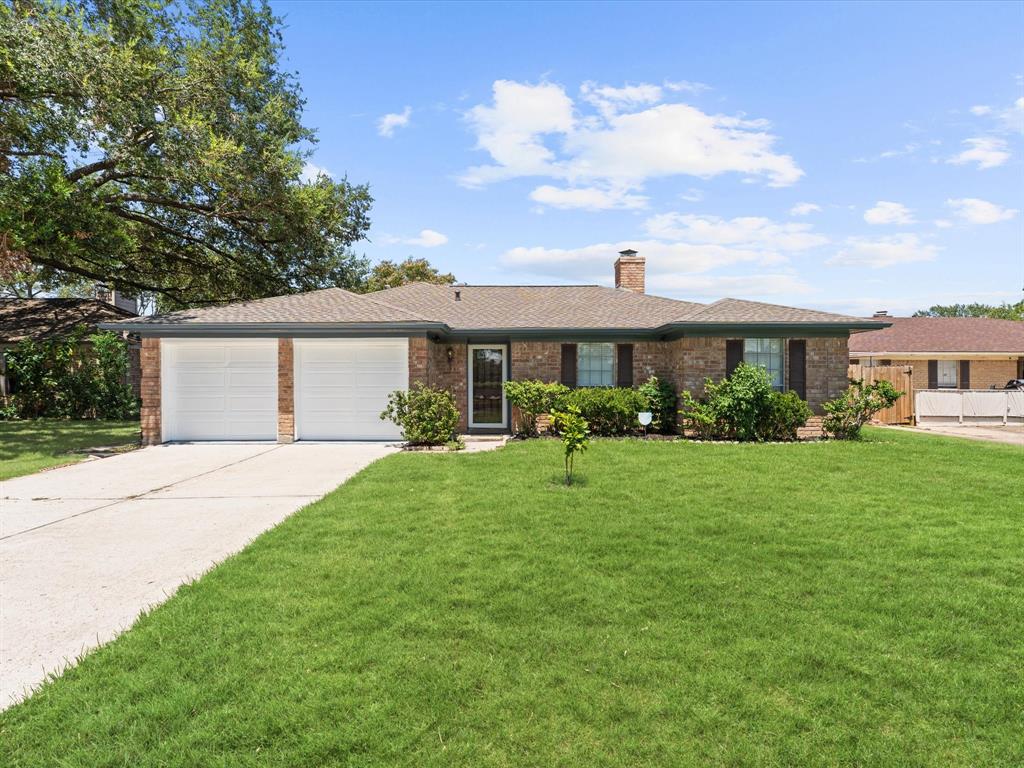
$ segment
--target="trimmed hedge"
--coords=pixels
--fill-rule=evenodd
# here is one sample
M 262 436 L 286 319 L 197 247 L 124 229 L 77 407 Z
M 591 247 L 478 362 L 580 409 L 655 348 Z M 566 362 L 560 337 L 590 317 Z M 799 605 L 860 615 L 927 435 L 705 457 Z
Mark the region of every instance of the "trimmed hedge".
M 649 406 L 648 400 L 640 391 L 629 388 L 595 388 L 576 388 L 566 393 L 555 406 L 557 410 L 564 411 L 573 406 L 579 409 L 580 415 L 589 424 L 591 434 L 598 436 L 619 436 L 636 433 L 639 429 L 638 413 L 647 410 Z

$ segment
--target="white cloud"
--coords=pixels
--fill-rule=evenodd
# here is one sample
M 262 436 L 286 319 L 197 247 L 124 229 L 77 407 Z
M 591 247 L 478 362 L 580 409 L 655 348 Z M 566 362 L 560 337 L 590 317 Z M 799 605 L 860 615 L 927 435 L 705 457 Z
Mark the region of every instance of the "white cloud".
M 953 222 L 946 219 L 937 219 L 933 222 L 936 227 L 942 229 L 947 229 L 953 227 Z
M 789 212 L 791 216 L 805 216 L 817 212 L 821 212 L 822 209 L 819 205 L 807 202 L 801 202 L 792 207 Z
M 998 112 L 997 117 L 1004 128 L 1012 132 L 1020 133 L 1024 133 L 1024 97 L 1020 97 L 1009 107 Z
M 411 106 L 406 106 L 401 113 L 389 113 L 379 118 L 377 125 L 377 131 L 380 136 L 390 138 L 398 128 L 404 128 L 409 124 L 412 111 Z
M 559 188 L 549 185 L 543 185 L 530 192 L 530 199 L 543 205 L 563 209 L 605 210 L 614 209 L 636 209 L 646 207 L 648 197 L 630 194 L 622 190 L 606 190 L 598 188 Z
M 775 152 L 775 138 L 766 121 L 726 115 L 711 115 L 684 103 L 664 101 L 668 87 L 645 84 L 616 87 L 586 83 L 581 89 L 580 103 L 574 102 L 560 85 L 549 83 L 532 84 L 503 80 L 494 82 L 492 103 L 475 106 L 465 116 L 477 139 L 477 148 L 488 152 L 492 163 L 468 168 L 459 179 L 464 186 L 476 187 L 515 177 L 538 176 L 565 181 L 570 189 L 596 188 L 620 195 L 640 191 L 650 178 L 685 175 L 709 178 L 725 173 L 739 173 L 748 178 L 763 178 L 770 187 L 791 185 L 803 175 L 791 156 Z
M 997 204 L 975 198 L 964 198 L 962 199 L 948 199 L 946 203 L 953 211 L 956 216 L 972 224 L 991 224 L 1011 219 L 1017 215 L 1018 210 L 1005 208 Z
M 701 82 L 681 80 L 679 81 L 665 81 L 664 86 L 667 89 L 674 92 L 687 92 L 695 94 L 701 93 L 711 89 L 709 85 Z
M 845 247 L 825 263 L 834 266 L 867 267 L 874 269 L 888 267 L 900 264 L 934 260 L 939 249 L 934 245 L 923 243 L 917 234 L 899 234 L 875 239 L 856 237 L 848 238 L 845 242 Z
M 1007 149 L 1007 141 L 994 137 L 977 137 L 966 139 L 963 143 L 970 148 L 952 157 L 948 158 L 947 162 L 955 164 L 977 163 L 978 169 L 987 169 L 1002 165 L 1009 159 L 1010 153 Z
M 654 276 L 647 281 L 649 290 L 654 293 L 679 295 L 697 298 L 719 298 L 727 296 L 748 298 L 753 297 L 766 297 L 780 295 L 806 294 L 812 290 L 811 286 L 799 276 L 785 273 L 769 273 L 749 275 L 673 275 Z
M 915 222 L 910 209 L 899 203 L 887 201 L 878 201 L 874 207 L 865 211 L 863 218 L 868 223 L 874 225 L 897 224 L 909 224 Z
M 729 220 L 714 216 L 673 213 L 655 215 L 644 222 L 645 229 L 650 236 L 665 240 L 676 240 L 693 243 L 702 243 L 739 246 L 750 249 L 765 249 L 773 251 L 801 251 L 828 243 L 828 238 L 811 231 L 811 225 L 803 223 L 777 223 L 763 217 L 739 217 Z
M 583 84 L 580 89 L 581 98 L 596 107 L 605 117 L 610 117 L 625 109 L 635 108 L 646 105 L 659 102 L 662 98 L 662 87 L 650 84 L 629 85 L 619 88 L 606 85 L 601 85 L 588 81 Z
M 985 105 L 978 105 L 970 107 L 969 111 L 976 116 L 983 116 L 988 115 L 992 113 L 992 107 Z
M 329 178 L 333 178 L 333 174 L 325 168 L 316 165 L 310 162 L 306 162 L 300 174 L 300 180 L 304 183 L 312 183 L 321 175 Z
M 381 238 L 384 243 L 391 244 L 400 244 L 409 245 L 427 248 L 437 247 L 446 244 L 449 240 L 447 236 L 439 232 L 429 229 L 422 229 L 416 237 L 401 237 L 385 235 Z
M 657 240 L 632 240 L 615 243 L 601 243 L 574 248 L 516 247 L 505 252 L 500 260 L 504 266 L 516 268 L 533 273 L 572 279 L 577 282 L 584 280 L 608 284 L 612 277 L 611 265 L 617 252 L 629 248 L 634 249 L 646 257 L 648 277 L 661 274 L 701 273 L 736 264 L 773 265 L 785 260 L 780 255 L 756 249 L 726 247 L 721 245 L 668 242 Z
M 690 202 L 701 202 L 704 198 L 704 194 L 700 189 L 694 188 L 689 188 L 687 191 L 679 194 L 680 199 Z
M 853 162 L 860 163 L 872 163 L 880 160 L 913 155 L 921 148 L 920 143 L 906 143 L 901 149 L 894 149 L 886 150 L 874 156 L 856 158 Z

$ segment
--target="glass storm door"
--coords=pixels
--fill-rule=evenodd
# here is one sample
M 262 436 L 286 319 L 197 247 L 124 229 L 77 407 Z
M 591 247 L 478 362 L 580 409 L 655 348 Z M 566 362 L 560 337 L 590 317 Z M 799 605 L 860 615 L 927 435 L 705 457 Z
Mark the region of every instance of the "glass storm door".
M 470 427 L 491 427 L 502 428 L 506 426 L 506 407 L 503 386 L 506 375 L 505 347 L 498 345 L 469 345 L 469 373 Z

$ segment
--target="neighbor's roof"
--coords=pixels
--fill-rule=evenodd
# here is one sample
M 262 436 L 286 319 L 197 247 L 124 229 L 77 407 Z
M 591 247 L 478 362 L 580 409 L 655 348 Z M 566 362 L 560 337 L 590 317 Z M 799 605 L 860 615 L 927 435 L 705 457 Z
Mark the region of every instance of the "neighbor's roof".
M 150 329 L 217 330 L 231 325 L 271 331 L 276 326 L 331 326 L 427 328 L 456 333 L 472 332 L 588 330 L 598 332 L 629 331 L 652 332 L 706 325 L 766 325 L 813 324 L 843 327 L 881 327 L 879 322 L 841 315 L 735 299 L 724 299 L 708 305 L 599 286 L 448 286 L 425 283 L 413 283 L 368 294 L 355 294 L 339 288 L 182 311 L 143 318 L 120 324 L 144 332 Z
M 26 338 L 40 339 L 67 335 L 82 324 L 93 330 L 98 323 L 135 317 L 132 313 L 98 299 L 76 298 L 36 298 L 28 299 L 6 298 L 0 300 L 0 343 L 15 343 Z
M 901 353 L 933 352 L 982 353 L 999 353 L 1024 354 L 1024 322 L 1019 321 L 983 318 L 892 317 L 887 319 L 892 323 L 891 327 L 880 330 L 859 333 L 852 336 L 849 343 L 850 354 L 895 356 Z

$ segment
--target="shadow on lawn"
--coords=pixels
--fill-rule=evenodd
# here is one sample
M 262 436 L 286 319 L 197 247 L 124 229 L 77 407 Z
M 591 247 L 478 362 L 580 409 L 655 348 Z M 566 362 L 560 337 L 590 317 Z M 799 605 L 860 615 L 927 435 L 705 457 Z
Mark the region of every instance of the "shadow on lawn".
M 0 461 L 16 459 L 27 454 L 37 454 L 56 458 L 86 449 L 98 447 L 131 447 L 138 444 L 140 438 L 130 432 L 135 423 L 118 421 L 63 421 L 45 419 L 35 420 L 0 422 Z

